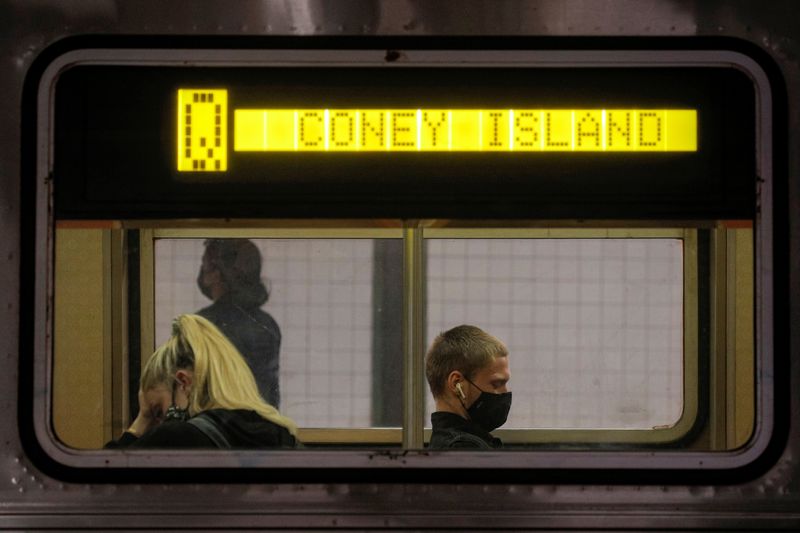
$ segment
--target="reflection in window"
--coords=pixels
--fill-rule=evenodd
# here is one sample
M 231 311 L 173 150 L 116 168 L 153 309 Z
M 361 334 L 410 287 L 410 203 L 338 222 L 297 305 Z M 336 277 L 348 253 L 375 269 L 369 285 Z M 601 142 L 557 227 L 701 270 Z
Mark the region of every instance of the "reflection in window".
M 427 239 L 427 329 L 428 345 L 439 332 L 463 323 L 477 325 L 506 342 L 510 352 L 511 382 L 515 399 L 505 428 L 608 429 L 643 429 L 673 425 L 680 419 L 683 407 L 683 252 L 681 239 Z M 428 397 L 428 420 L 433 398 Z

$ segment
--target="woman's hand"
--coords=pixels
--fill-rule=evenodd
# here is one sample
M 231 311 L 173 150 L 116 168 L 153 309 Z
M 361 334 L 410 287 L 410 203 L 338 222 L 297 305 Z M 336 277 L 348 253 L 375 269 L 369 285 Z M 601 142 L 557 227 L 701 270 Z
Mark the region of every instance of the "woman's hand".
M 160 423 L 160 418 L 154 415 L 153 408 L 148 402 L 143 391 L 139 390 L 138 396 L 139 408 L 139 413 L 127 431 L 138 437 L 142 436 Z

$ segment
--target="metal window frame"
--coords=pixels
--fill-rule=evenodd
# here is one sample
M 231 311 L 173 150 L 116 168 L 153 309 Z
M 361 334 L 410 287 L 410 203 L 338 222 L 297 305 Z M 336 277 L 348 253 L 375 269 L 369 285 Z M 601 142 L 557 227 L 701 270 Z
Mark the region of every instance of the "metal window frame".
M 496 51 L 416 50 L 407 61 L 386 67 L 384 50 L 314 50 L 158 49 L 97 49 L 71 50 L 53 60 L 41 75 L 37 100 L 36 179 L 38 183 L 36 200 L 35 263 L 43 274 L 34 280 L 33 347 L 33 389 L 45 393 L 33 395 L 33 435 L 42 451 L 54 462 L 68 468 L 237 468 L 241 467 L 296 470 L 311 469 L 462 469 L 466 463 L 474 470 L 522 469 L 575 470 L 685 470 L 708 471 L 732 470 L 753 463 L 767 450 L 773 431 L 773 283 L 772 266 L 773 234 L 772 94 L 768 74 L 751 56 L 729 50 L 532 50 Z M 80 452 L 59 444 L 52 430 L 50 395 L 52 380 L 52 344 L 53 244 L 52 196 L 54 89 L 59 74 L 73 66 L 91 64 L 124 65 L 239 66 L 312 66 L 322 68 L 342 66 L 368 66 L 386 68 L 459 66 L 464 68 L 475 67 L 561 68 L 570 66 L 615 67 L 667 67 L 688 66 L 739 69 L 752 79 L 756 92 L 756 142 L 759 208 L 755 222 L 755 247 L 756 395 L 755 427 L 752 438 L 740 449 L 725 452 L 669 451 L 620 451 L 606 454 L 598 451 L 497 451 L 452 453 L 419 451 L 404 451 L 401 460 L 394 454 L 376 454 L 369 450 L 325 451 L 318 450 L 253 452 L 201 451 L 128 451 L 119 454 L 103 450 Z M 411 323 L 420 320 L 408 309 Z M 412 346 L 419 340 L 409 336 Z
M 639 227 L 634 223 L 629 227 L 603 228 L 594 223 L 589 227 L 564 228 L 560 227 L 536 228 L 515 227 L 495 228 L 456 227 L 450 224 L 446 227 L 433 227 L 425 230 L 424 239 L 514 239 L 678 239 L 682 241 L 683 295 L 683 388 L 681 416 L 670 426 L 647 429 L 571 428 L 548 429 L 522 428 L 494 430 L 493 434 L 509 444 L 573 444 L 577 443 L 588 444 L 614 443 L 635 445 L 640 444 L 662 444 L 678 441 L 687 436 L 694 428 L 697 421 L 700 400 L 698 338 L 698 280 L 697 257 L 697 230 L 693 228 Z M 426 443 L 429 438 L 429 429 L 426 433 Z M 422 410 L 426 409 L 423 397 Z
M 296 239 L 385 238 L 404 239 L 406 283 L 403 292 L 417 294 L 406 308 L 404 320 L 420 322 L 413 327 L 404 329 L 420 334 L 406 339 L 404 368 L 409 369 L 404 375 L 403 387 L 405 423 L 401 428 L 370 427 L 356 428 L 339 428 L 301 427 L 299 435 L 303 442 L 314 444 L 396 444 L 408 449 L 421 448 L 431 438 L 424 419 L 427 390 L 424 383 L 425 323 L 426 305 L 424 269 L 426 258 L 424 243 L 427 239 L 460 238 L 464 239 L 481 238 L 497 239 L 518 238 L 585 238 L 680 239 L 683 243 L 683 260 L 684 298 L 683 399 L 681 417 L 669 427 L 649 429 L 534 429 L 501 429 L 493 432 L 506 442 L 515 444 L 564 443 L 597 444 L 601 443 L 654 444 L 678 441 L 692 430 L 697 419 L 699 399 L 697 293 L 697 242 L 696 229 L 690 227 L 672 228 L 662 224 L 657 227 L 642 227 L 636 224 L 607 228 L 595 223 L 590 227 L 543 227 L 542 222 L 517 221 L 516 227 L 495 228 L 473 227 L 482 221 L 461 222 L 421 220 L 408 223 L 404 229 L 369 227 L 376 222 L 356 223 L 364 227 L 341 228 L 342 221 L 317 221 L 295 222 L 295 228 L 223 228 L 215 227 L 173 228 L 174 221 L 148 222 L 149 228 L 140 230 L 142 288 L 141 295 L 142 351 L 140 360 L 144 363 L 154 349 L 154 242 L 158 239 L 237 238 L 267 238 Z
M 155 295 L 154 290 L 155 268 L 155 240 L 162 239 L 250 238 L 256 239 L 403 239 L 405 230 L 401 228 L 399 221 L 365 221 L 319 220 L 295 221 L 281 225 L 271 221 L 253 221 L 254 225 L 270 227 L 198 227 L 196 221 L 187 223 L 193 227 L 175 228 L 175 221 L 160 221 L 134 224 L 140 227 L 145 224 L 148 228 L 140 229 L 140 271 L 142 280 L 141 299 L 141 321 L 142 327 L 140 360 L 143 365 L 156 348 L 155 337 Z M 350 428 L 334 428 L 300 427 L 297 432 L 301 442 L 319 444 L 401 444 L 403 428 L 372 427 Z M 135 225 L 127 221 L 125 225 L 130 227 Z M 408 392 L 404 387 L 404 397 Z

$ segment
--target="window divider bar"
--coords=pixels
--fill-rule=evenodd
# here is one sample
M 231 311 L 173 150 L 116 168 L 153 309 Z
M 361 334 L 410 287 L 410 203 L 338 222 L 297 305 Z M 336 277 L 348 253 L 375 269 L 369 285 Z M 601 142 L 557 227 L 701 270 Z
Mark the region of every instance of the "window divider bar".
M 424 431 L 425 395 L 424 382 L 425 324 L 425 273 L 423 229 L 417 221 L 409 220 L 404 223 L 403 234 L 403 292 L 403 416 L 403 449 L 419 449 L 423 448 Z
M 154 264 L 155 252 L 154 233 L 150 230 L 140 230 L 140 285 L 141 329 L 140 337 L 141 341 L 140 364 L 142 369 L 154 350 L 155 346 L 155 269 Z

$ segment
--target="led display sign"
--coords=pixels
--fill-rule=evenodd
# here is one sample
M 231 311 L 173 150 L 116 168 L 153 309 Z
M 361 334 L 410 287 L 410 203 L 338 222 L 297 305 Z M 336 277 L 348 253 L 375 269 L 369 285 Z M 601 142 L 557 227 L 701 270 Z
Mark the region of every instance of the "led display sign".
M 575 66 L 567 68 L 437 65 L 429 67 L 324 66 L 249 66 L 233 63 L 222 66 L 79 65 L 60 73 L 55 86 L 53 170 L 55 205 L 60 217 L 190 217 L 491 218 L 582 219 L 651 218 L 748 218 L 753 208 L 755 98 L 750 79 L 735 69 L 682 67 L 607 67 Z
M 697 111 L 688 109 L 344 109 L 234 109 L 233 150 L 237 152 L 290 152 L 294 151 L 333 152 L 394 152 L 398 151 L 449 152 L 692 152 L 697 150 Z M 178 171 L 226 171 L 228 159 L 228 91 L 223 89 L 178 89 L 177 165 Z

